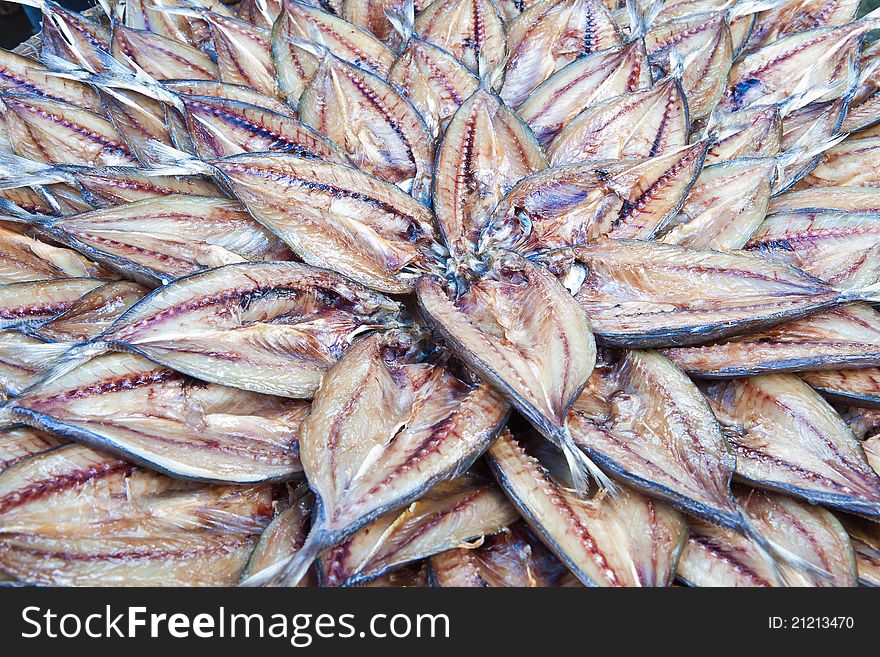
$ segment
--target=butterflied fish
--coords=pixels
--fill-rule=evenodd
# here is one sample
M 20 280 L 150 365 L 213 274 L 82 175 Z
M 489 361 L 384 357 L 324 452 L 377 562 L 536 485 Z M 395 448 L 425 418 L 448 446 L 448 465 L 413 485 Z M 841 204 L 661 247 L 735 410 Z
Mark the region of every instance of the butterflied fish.
M 224 99 L 252 105 L 269 110 L 276 113 L 296 118 L 295 110 L 290 106 L 274 97 L 262 93 L 250 87 L 222 82 L 215 80 L 166 80 L 162 82 L 162 87 L 176 94 Z
M 593 104 L 622 94 L 651 86 L 651 77 L 644 46 L 640 40 L 625 45 L 583 57 L 565 66 L 532 91 L 529 95 L 516 109 L 518 114 L 531 128 L 542 145 L 546 145 L 573 119 L 582 111 Z
M 723 377 L 748 376 L 765 372 L 824 370 L 840 367 L 865 367 L 880 365 L 880 315 L 867 304 L 849 304 L 832 310 L 784 323 L 769 329 L 751 333 L 718 343 L 665 350 L 665 354 L 689 374 L 704 377 Z
M 408 6 L 412 6 L 414 14 L 420 12 L 429 3 L 424 0 L 413 2 L 406 0 L 343 0 L 341 10 L 342 17 L 369 32 L 395 50 L 399 50 L 404 39 L 402 35 L 398 32 L 389 16 L 406 13 Z
M 234 585 L 271 513 L 272 492 L 269 486 L 208 486 L 185 483 L 140 468 L 79 445 L 70 445 L 39 454 L 18 463 L 0 475 L 0 567 L 22 581 L 44 585 L 141 586 Z
M 196 79 L 213 80 L 219 78 L 219 70 L 208 54 L 198 49 L 167 37 L 150 32 L 131 29 L 117 24 L 113 29 L 110 54 L 122 62 L 131 62 L 156 80 L 175 79 Z
M 431 211 L 423 204 L 404 193 L 400 188 L 348 166 L 282 154 L 261 154 L 235 156 L 213 162 L 238 197 L 259 221 L 284 240 L 299 257 L 313 265 L 331 268 L 373 288 L 391 293 L 405 293 L 411 291 L 419 274 L 436 267 L 435 253 L 437 238 Z
M 441 587 L 547 587 L 580 586 L 580 582 L 544 545 L 523 522 L 518 522 L 503 532 L 489 537 L 478 547 L 456 548 L 434 556 L 430 559 L 432 584 Z
M 450 53 L 435 45 L 412 34 L 389 72 L 388 81 L 400 89 L 422 116 L 431 135 L 436 139 L 442 136 L 447 124 L 459 108 L 480 87 L 479 79 Z M 362 4 L 362 0 L 357 0 L 356 4 Z
M 832 187 L 813 187 L 800 190 L 792 190 L 776 196 L 771 200 L 768 210 L 769 214 L 784 212 L 811 211 L 821 209 L 836 210 L 853 213 L 857 212 L 874 213 L 880 213 L 880 188 L 870 187 L 830 186 Z
M 818 503 L 875 518 L 880 517 L 880 477 L 869 466 L 859 442 L 842 419 L 827 402 L 796 376 L 789 374 L 771 374 L 708 384 L 704 390 L 714 412 L 724 426 L 729 442 L 736 453 L 737 476 L 753 485 L 783 492 Z
M 33 94 L 64 102 L 98 113 L 103 112 L 100 100 L 94 89 L 80 82 L 64 79 L 48 74 L 49 69 L 38 62 L 7 50 L 0 50 L 0 88 L 5 92 Z
M 880 214 L 850 213 L 834 210 L 818 210 L 810 212 L 779 212 L 767 217 L 750 239 L 746 247 L 797 267 L 810 274 L 842 288 L 856 288 L 870 284 L 880 279 Z
M 862 139 L 847 139 L 826 151 L 816 166 L 798 184 L 797 189 L 814 187 L 845 186 L 851 187 L 855 186 L 880 187 L 880 136 Z
M 94 359 L 66 374 L 38 383 L 4 405 L 1 412 L 6 421 L 19 422 L 65 438 L 88 444 L 177 477 L 242 484 L 291 478 L 302 470 L 298 457 L 297 443 L 303 418 L 308 414 L 309 403 L 256 394 L 212 384 L 203 384 L 133 354 L 109 354 Z
M 15 94 L 4 94 L 2 98 L 3 116 L 6 124 L 7 132 L 16 154 L 32 159 L 53 163 L 101 165 L 132 165 L 138 162 L 108 119 L 91 111 L 44 97 Z
M 398 304 L 332 272 L 290 262 L 234 264 L 185 277 L 159 289 L 131 308 L 93 343 L 84 344 L 71 358 L 87 358 L 108 348 L 128 350 L 201 379 L 263 393 L 308 398 L 315 392 L 325 371 L 336 361 L 359 333 L 398 323 L 400 311 Z
M 17 395 L 51 370 L 62 359 L 69 348 L 78 343 L 92 338 L 108 328 L 115 319 L 146 294 L 148 290 L 137 284 L 125 281 L 105 283 L 88 291 L 63 310 L 43 318 L 33 317 L 10 330 L 0 331 L 0 384 L 7 396 Z M 85 279 L 69 279 L 69 287 L 76 291 L 76 283 Z M 57 281 L 56 288 L 64 285 L 63 281 Z M 55 312 L 47 309 L 47 313 Z
M 565 452 L 579 490 L 584 491 L 588 486 L 588 474 L 605 486 L 607 480 L 589 460 L 583 458 L 574 446 L 566 426 L 566 414 L 588 379 L 595 363 L 596 351 L 588 317 L 555 278 L 547 271 L 518 256 L 511 254 L 494 262 L 492 269 L 460 295 L 451 295 L 436 277 L 422 279 L 417 287 L 418 302 L 424 316 L 453 351 L 485 380 L 493 385 L 548 439 Z
M 252 218 L 238 202 L 229 199 L 173 194 L 80 214 L 61 217 L 31 216 L 26 218 L 34 228 L 57 242 L 65 244 L 126 277 L 153 286 L 161 285 L 195 272 L 228 264 L 251 261 L 292 260 L 292 255 L 284 243 Z
M 741 530 L 744 523 L 729 490 L 729 484 L 736 462 L 717 421 L 696 386 L 672 362 L 653 351 L 630 351 L 612 361 L 602 363 L 597 367 L 586 388 L 569 413 L 569 425 L 574 441 L 606 470 L 625 483 L 649 495 L 664 499 L 710 522 Z
M 769 538 L 823 571 L 822 576 L 803 570 L 786 571 L 788 586 L 836 586 L 851 587 L 857 584 L 856 558 L 846 532 L 840 522 L 829 512 L 782 495 L 740 488 L 735 492 L 738 502 L 750 521 Z M 697 520 L 691 522 L 688 539 L 678 566 L 678 577 L 692 586 L 765 587 L 777 585 L 773 572 L 751 540 L 731 530 Z
M 346 164 L 352 163 L 342 149 L 322 134 L 286 114 L 280 114 L 272 110 L 229 99 L 201 96 L 181 95 L 191 138 L 197 154 L 205 160 L 248 152 L 286 152 L 305 158 L 316 158 Z
M 101 278 L 112 277 L 112 272 L 90 261 L 77 252 L 69 248 L 54 246 L 47 243 L 0 227 L 0 284 L 51 279 L 89 277 Z
M 505 65 L 507 34 L 502 16 L 495 0 L 435 0 L 416 16 L 414 31 L 422 38 L 443 48 L 451 53 L 474 73 L 491 75 Z
M 514 438 L 512 434 L 505 430 L 488 451 L 488 460 L 500 484 L 537 534 L 586 586 L 666 586 L 671 582 L 686 534 L 687 523 L 683 515 L 665 504 L 628 490 L 621 490 L 615 495 L 600 493 L 590 499 L 581 499 L 573 489 L 567 466 L 562 453 L 550 453 L 546 443 Z
M 634 91 L 593 105 L 579 114 L 556 136 L 547 148 L 548 158 L 553 166 L 595 160 L 637 158 L 645 158 L 663 155 L 687 145 L 689 129 L 687 106 L 677 78 L 668 77 L 647 89 Z
M 533 89 L 562 67 L 580 57 L 619 45 L 620 35 L 610 13 L 600 0 L 543 0 L 526 9 L 507 25 L 507 59 L 503 86 L 500 93 L 503 100 L 512 107 L 519 105 Z
M 651 28 L 643 38 L 650 63 L 664 75 L 669 74 L 675 66 L 675 58 L 687 54 L 689 59 L 684 66 L 681 83 L 686 98 L 690 121 L 708 116 L 722 98 L 725 82 L 733 61 L 733 43 L 725 13 L 718 12 L 690 16 L 669 21 Z
M 105 26 L 78 13 L 63 7 L 52 0 L 37 0 L 31 4 L 42 10 L 43 18 L 40 45 L 41 60 L 48 56 L 55 56 L 76 63 L 92 70 L 101 70 L 100 53 L 109 51 L 110 43 L 110 32 Z
M 502 492 L 490 481 L 475 476 L 465 475 L 455 479 L 439 483 L 418 500 L 401 511 L 392 511 L 356 532 L 351 538 L 327 551 L 319 560 L 324 586 L 351 586 L 372 580 L 402 564 L 418 560 L 472 542 L 479 544 L 488 535 L 494 534 L 517 520 L 519 516 Z
M 776 3 L 777 5 L 760 13 L 748 42 L 749 48 L 756 48 L 776 41 L 785 36 L 814 28 L 846 24 L 855 18 L 860 3 L 859 0 L 795 0 L 791 2 Z
M 726 337 L 752 332 L 859 300 L 873 300 L 876 296 L 875 287 L 842 291 L 791 266 L 763 256 L 741 252 L 703 250 L 632 240 L 615 239 L 591 243 L 546 254 L 541 259 L 557 271 L 590 317 L 597 337 L 606 344 L 635 347 L 668 347 L 711 342 Z
M 412 334 L 394 331 L 368 337 L 347 351 L 337 365 L 326 375 L 315 398 L 300 441 L 300 455 L 310 484 L 319 502 L 307 542 L 291 559 L 280 562 L 249 579 L 246 583 L 296 585 L 315 557 L 383 514 L 412 502 L 438 481 L 462 472 L 487 448 L 508 417 L 508 409 L 495 393 L 485 386 L 470 387 L 439 366 L 424 362 L 419 342 Z
M 841 517 L 841 521 L 849 535 L 856 558 L 859 582 L 863 586 L 880 587 L 880 525 L 860 519 L 847 516 Z
M 376 75 L 338 58 L 328 51 L 322 53 L 318 68 L 299 98 L 298 109 L 300 120 L 326 136 L 345 150 L 359 168 L 401 188 L 423 202 L 429 199 L 433 165 L 433 142 L 424 121 L 410 102 L 394 87 Z
M 238 17 L 257 26 L 267 28 L 271 28 L 281 11 L 282 0 L 243 0 L 239 4 L 237 11 Z
M 519 180 L 547 166 L 547 161 L 533 134 L 503 102 L 489 90 L 480 87 L 457 111 L 448 126 L 438 152 L 433 187 L 433 202 L 441 232 L 453 258 L 452 268 L 465 263 L 475 248 L 481 232 L 498 202 Z
M 662 236 L 661 242 L 703 249 L 742 249 L 760 226 L 766 216 L 777 171 L 777 161 L 773 158 L 741 158 L 719 163 L 703 168 L 674 220 L 672 228 Z
M 705 152 L 706 143 L 698 143 L 662 156 L 640 160 L 606 161 L 553 167 L 524 178 L 502 200 L 495 209 L 491 222 L 481 238 L 482 249 L 496 244 L 527 254 L 582 244 L 604 237 L 650 239 L 656 236 L 678 213 L 701 168 Z
M 68 310 L 85 294 L 103 285 L 106 281 L 91 277 L 69 278 L 56 277 L 55 279 L 39 279 L 34 281 L 0 284 L 0 327 L 5 329 L 26 323 L 33 323 L 48 320 Z

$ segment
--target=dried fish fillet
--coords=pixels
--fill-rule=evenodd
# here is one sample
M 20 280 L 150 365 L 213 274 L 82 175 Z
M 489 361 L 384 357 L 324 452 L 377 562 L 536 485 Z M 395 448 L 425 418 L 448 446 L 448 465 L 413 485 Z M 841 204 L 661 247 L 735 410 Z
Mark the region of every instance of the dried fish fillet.
M 831 186 L 833 187 L 814 187 L 798 190 L 791 190 L 774 197 L 771 201 L 768 210 L 769 215 L 780 212 L 812 211 L 819 209 L 836 210 L 853 213 L 857 212 L 880 213 L 880 189 L 872 187 Z
M 3 406 L 0 412 L 4 420 L 20 423 L 106 450 L 165 473 L 188 479 L 242 484 L 288 479 L 301 471 L 297 449 L 301 423 L 308 412 L 308 403 L 259 395 L 217 385 L 200 383 L 133 354 L 109 354 L 95 359 L 48 382 L 40 382 Z
M 880 136 L 861 139 L 846 140 L 826 151 L 815 168 L 801 180 L 796 189 L 816 187 L 841 186 L 852 186 L 880 187 L 880 176 L 877 172 L 880 164 Z
M 880 532 L 877 524 L 848 516 L 839 518 L 849 534 L 855 554 L 860 585 L 867 586 L 880 587 Z
M 712 342 L 725 337 L 752 332 L 858 300 L 875 298 L 872 289 L 844 292 L 791 266 L 758 255 L 695 249 L 631 240 L 616 239 L 588 244 L 548 254 L 543 260 L 552 264 L 569 282 L 570 288 L 591 319 L 598 338 L 608 344 L 635 347 L 669 347 Z
M 266 486 L 210 486 L 187 484 L 131 465 L 82 446 L 70 445 L 39 454 L 18 463 L 0 475 L 0 567 L 20 580 L 37 585 L 134 586 L 232 585 L 237 579 L 261 531 L 271 516 L 271 489 Z
M 150 31 L 134 30 L 118 24 L 113 28 L 110 52 L 112 56 L 121 61 L 134 63 L 138 68 L 157 80 L 176 79 L 196 79 L 213 80 L 219 77 L 218 67 L 205 52 L 171 38 L 156 34 Z
M 465 474 L 455 479 L 439 483 L 405 509 L 387 514 L 359 530 L 351 538 L 327 551 L 320 560 L 324 586 L 351 586 L 373 580 L 400 565 L 425 558 L 472 541 L 478 544 L 488 535 L 494 534 L 517 520 L 519 516 L 503 494 L 491 481 Z
M 297 263 L 269 262 L 234 264 L 185 277 L 159 289 L 134 306 L 93 342 L 84 345 L 71 358 L 84 358 L 108 348 L 131 351 L 169 367 L 207 381 L 273 395 L 308 398 L 315 392 L 323 375 L 360 333 L 397 323 L 401 308 L 382 294 L 375 293 L 332 272 Z
M 93 263 L 75 251 L 62 247 L 58 247 L 0 227 L 0 284 L 51 279 L 88 277 L 101 278 L 113 277 L 110 271 Z
M 14 283 L 0 284 L 0 327 L 6 329 L 28 323 L 34 323 L 51 319 L 68 310 L 84 295 L 101 286 L 106 282 L 96 278 L 86 276 L 77 278 L 65 278 L 59 277 Z
M 506 420 L 509 411 L 493 391 L 483 386 L 471 388 L 439 366 L 424 362 L 417 339 L 411 334 L 393 331 L 365 338 L 347 351 L 337 365 L 328 372 L 314 401 L 300 441 L 300 453 L 309 483 L 318 498 L 318 511 L 305 544 L 290 560 L 281 562 L 249 579 L 247 583 L 295 585 L 315 558 L 325 550 L 342 541 L 379 516 L 420 498 L 433 484 L 462 472 L 487 448 Z
M 33 455 L 45 452 L 65 443 L 65 441 L 45 433 L 26 427 L 17 427 L 0 432 L 0 473 L 19 462 Z
M 876 408 L 880 408 L 880 367 L 875 366 L 858 369 L 848 369 L 824 371 L 804 372 L 800 374 L 801 379 L 828 399 L 834 402 L 845 403 L 854 406 Z
M 715 344 L 669 349 L 663 352 L 689 374 L 704 377 L 721 377 L 748 376 L 765 372 L 824 370 L 840 367 L 868 367 L 880 364 L 880 335 L 877 312 L 866 304 L 849 304 L 832 310 L 781 324 L 773 328 L 748 334 Z
M 716 415 L 724 426 L 729 442 L 737 454 L 736 475 L 751 484 L 804 498 L 812 503 L 819 503 L 874 518 L 880 517 L 880 476 L 870 468 L 861 447 L 852 432 L 830 405 L 796 376 L 788 374 L 771 374 L 708 384 L 704 391 Z
M 822 576 L 803 571 L 792 570 L 786 573 L 788 586 L 855 586 L 857 582 L 856 558 L 848 537 L 841 523 L 828 510 L 811 506 L 781 495 L 739 488 L 737 495 L 738 502 L 750 521 L 777 544 L 782 545 L 827 574 Z M 759 551 L 750 540 L 728 529 L 718 527 L 694 520 L 678 568 L 678 577 L 693 586 L 763 587 L 776 586 L 774 575 Z
M 623 490 L 615 495 L 600 493 L 586 501 L 572 491 L 566 461 L 561 453 L 549 454 L 546 444 L 516 439 L 506 430 L 488 451 L 488 459 L 502 487 L 535 531 L 584 584 L 590 586 L 666 586 L 671 582 L 686 534 L 687 523 L 683 515 L 666 505 L 634 492 Z
M 98 113 L 102 113 L 101 102 L 94 89 L 83 83 L 57 77 L 49 74 L 49 69 L 38 62 L 10 51 L 0 49 L 0 90 L 6 93 L 24 93 L 47 97 Z
M 414 31 L 422 38 L 448 51 L 471 70 L 477 73 L 490 75 L 505 65 L 507 35 L 504 22 L 495 0 L 435 0 L 416 16 Z
M 441 587 L 548 587 L 581 586 L 580 582 L 571 573 L 544 545 L 523 522 L 517 522 L 505 531 L 487 538 L 478 548 L 456 548 L 434 556 L 430 559 L 432 584 Z

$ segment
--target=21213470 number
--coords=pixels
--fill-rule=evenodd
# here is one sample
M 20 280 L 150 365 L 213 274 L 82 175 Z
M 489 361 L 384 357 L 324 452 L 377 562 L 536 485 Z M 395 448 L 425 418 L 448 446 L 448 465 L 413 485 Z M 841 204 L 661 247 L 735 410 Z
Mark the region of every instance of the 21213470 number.
M 853 617 L 843 616 L 799 616 L 787 618 L 772 616 L 768 620 L 768 627 L 771 629 L 791 629 L 793 630 L 804 629 L 808 630 L 815 629 L 825 630 L 830 629 L 851 629 L 855 626 Z

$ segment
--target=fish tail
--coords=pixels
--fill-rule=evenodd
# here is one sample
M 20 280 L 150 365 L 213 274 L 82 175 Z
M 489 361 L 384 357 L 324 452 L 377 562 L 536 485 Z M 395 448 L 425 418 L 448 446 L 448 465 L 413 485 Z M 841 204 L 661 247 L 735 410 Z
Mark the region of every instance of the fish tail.
M 74 183 L 75 181 L 72 172 L 81 168 L 73 165 L 50 164 L 29 159 L 7 152 L 0 152 L 0 189 L 10 189 L 63 182 Z
M 559 437 L 558 444 L 566 459 L 576 491 L 582 497 L 586 497 L 590 489 L 590 479 L 595 480 L 601 491 L 613 494 L 617 494 L 617 488 L 611 480 L 577 445 L 566 428 Z
M 320 554 L 328 547 L 325 532 L 318 528 L 313 528 L 310 532 L 304 543 L 296 553 L 257 572 L 249 575 L 240 582 L 238 586 L 249 587 L 296 587 Z
M 865 286 L 851 290 L 847 290 L 842 292 L 846 297 L 853 301 L 864 301 L 872 303 L 880 303 L 880 281 L 877 281 Z
M 411 39 L 415 32 L 414 28 L 415 14 L 414 0 L 406 0 L 403 6 L 400 10 L 392 9 L 386 9 L 384 13 L 391 25 L 401 36 L 405 44 Z
M 733 5 L 729 11 L 728 16 L 729 20 L 773 9 L 785 3 L 788 0 L 741 0 Z
M 650 29 L 654 21 L 661 10 L 665 0 L 627 0 L 626 7 L 630 22 L 630 39 L 635 40 L 644 37 Z
M 793 581 L 790 574 L 792 570 L 806 572 L 829 580 L 832 574 L 768 539 L 754 528 L 747 518 L 740 512 L 741 531 L 756 547 L 766 562 L 770 566 L 774 577 L 781 586 L 793 586 Z
M 205 175 L 211 177 L 218 175 L 216 169 L 211 165 L 195 157 L 191 154 L 155 140 L 150 140 L 143 147 L 144 154 L 153 164 L 145 172 L 151 175 L 158 176 L 193 175 Z
M 39 388 L 63 376 L 96 357 L 109 352 L 110 348 L 106 342 L 100 341 L 96 341 L 78 344 L 66 350 L 46 374 L 40 377 L 30 388 Z
M 0 198 L 0 220 L 31 225 L 38 225 L 46 222 L 50 218 L 44 215 L 31 213 L 25 210 L 13 202 L 7 199 Z

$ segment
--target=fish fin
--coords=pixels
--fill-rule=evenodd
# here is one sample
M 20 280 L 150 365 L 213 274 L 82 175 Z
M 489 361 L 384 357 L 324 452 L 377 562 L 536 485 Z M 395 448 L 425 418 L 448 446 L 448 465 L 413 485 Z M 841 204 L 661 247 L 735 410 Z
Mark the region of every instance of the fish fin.
M 109 345 L 102 341 L 95 341 L 75 345 L 66 350 L 49 371 L 25 390 L 34 389 L 38 390 L 44 385 L 61 377 L 93 359 L 110 351 Z
M 785 569 L 791 569 L 808 572 L 823 579 L 828 579 L 832 577 L 830 573 L 818 566 L 809 562 L 785 548 L 767 539 L 764 535 L 757 531 L 740 510 L 740 529 L 743 533 L 756 547 L 772 570 L 775 578 L 779 583 L 785 586 L 792 586 L 792 581 Z
M 566 459 L 575 488 L 579 496 L 583 498 L 587 498 L 590 488 L 590 479 L 595 480 L 601 492 L 607 492 L 615 496 L 618 491 L 616 486 L 606 474 L 576 445 L 566 427 L 558 436 L 558 445 Z
M 71 172 L 82 168 L 74 165 L 55 165 L 28 159 L 9 152 L 0 152 L 0 189 L 10 189 L 55 183 L 59 182 L 76 183 Z
M 267 586 L 284 587 L 293 587 L 297 585 L 311 566 L 323 551 L 329 547 L 325 532 L 318 528 L 313 527 L 300 549 L 292 555 L 255 573 L 248 576 L 240 582 L 238 586 L 249 587 Z
M 784 4 L 787 0 L 742 0 L 733 5 L 730 9 L 728 15 L 728 20 L 750 15 L 760 12 L 774 9 Z
M 645 36 L 652 26 L 654 21 L 661 10 L 665 0 L 644 0 L 645 6 L 642 5 L 643 0 L 626 0 L 626 9 L 630 22 L 630 40 L 636 40 Z
M 150 140 L 142 146 L 144 153 L 151 162 L 158 163 L 143 171 L 149 175 L 158 176 L 195 175 L 217 176 L 217 171 L 213 166 L 195 157 L 191 154 L 155 140 Z
M 390 9 L 386 9 L 384 13 L 391 25 L 402 37 L 404 44 L 410 40 L 415 33 L 414 27 L 415 17 L 415 13 L 414 0 L 406 0 L 401 10 Z M 405 48 L 405 44 L 401 49 Z
M 47 215 L 28 212 L 13 202 L 7 199 L 0 198 L 0 220 L 30 225 L 40 225 L 52 222 L 52 218 Z
M 855 289 L 842 291 L 843 294 L 855 301 L 864 301 L 872 303 L 880 303 L 880 281 L 877 281 L 868 285 Z
M 784 171 L 787 167 L 791 167 L 794 163 L 801 162 L 805 165 L 814 158 L 841 142 L 847 137 L 849 133 L 844 133 L 825 138 L 820 135 L 824 128 L 820 123 L 816 123 L 807 130 L 795 143 L 791 148 L 776 157 L 777 180 L 784 180 Z

